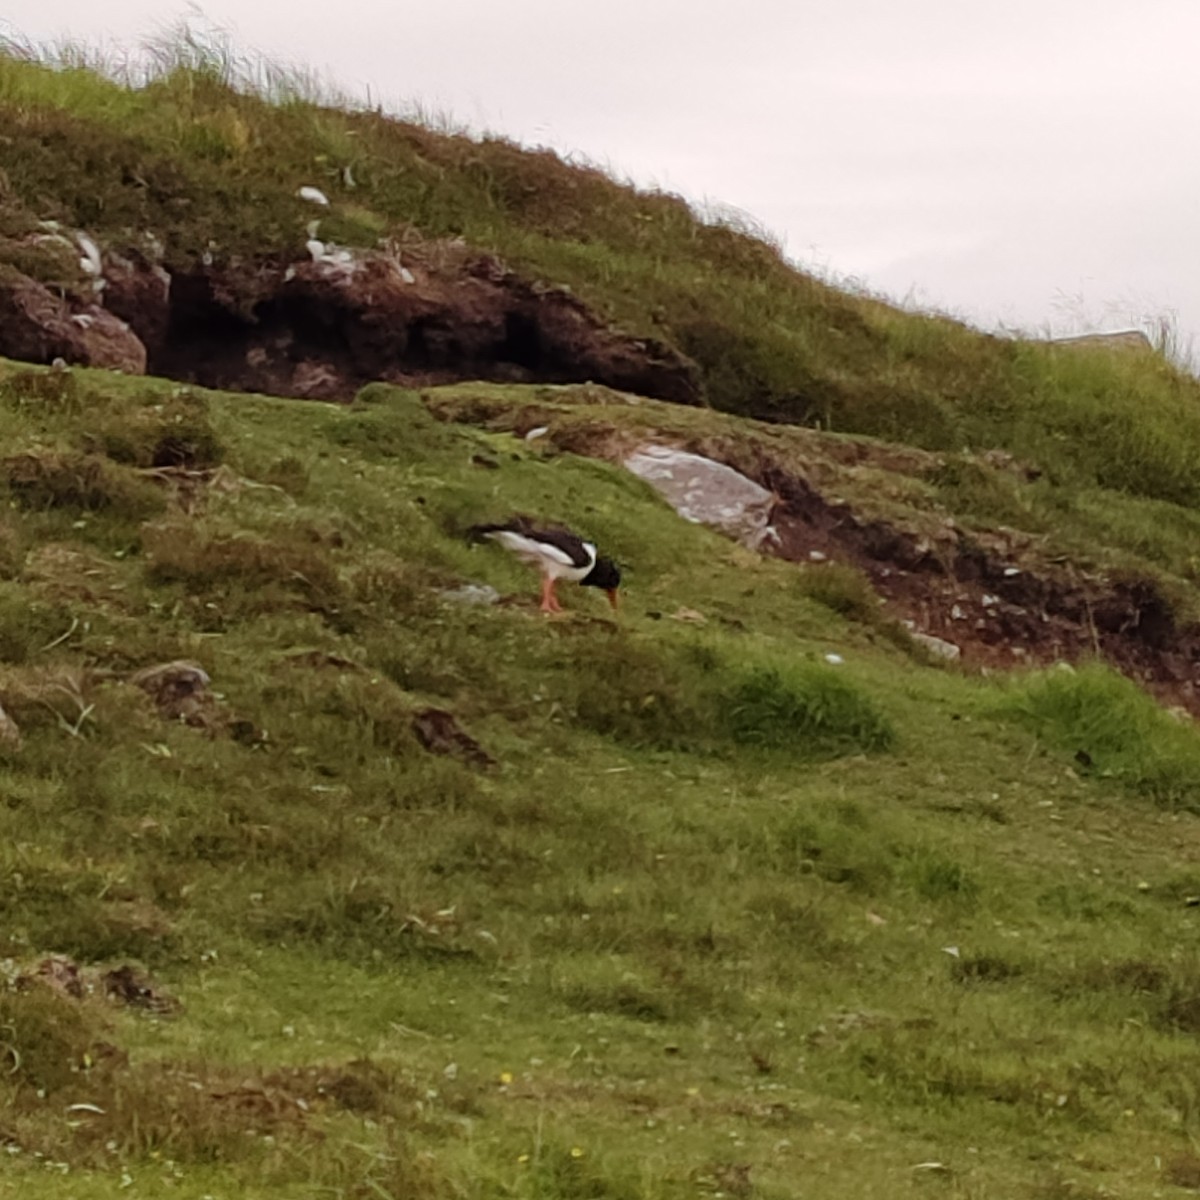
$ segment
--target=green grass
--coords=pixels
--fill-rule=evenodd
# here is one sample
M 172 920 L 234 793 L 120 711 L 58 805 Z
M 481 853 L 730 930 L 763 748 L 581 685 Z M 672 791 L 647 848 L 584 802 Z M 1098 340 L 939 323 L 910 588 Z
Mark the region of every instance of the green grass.
M 415 395 L 376 388 L 350 409 L 217 394 L 177 396 L 170 385 L 72 371 L 71 403 L 30 404 L 34 378 L 11 370 L 0 382 L 0 425 L 10 455 L 55 468 L 39 493 L 7 476 L 0 610 L 0 700 L 23 727 L 24 748 L 0 751 L 2 956 L 11 976 L 58 952 L 91 969 L 140 962 L 182 1008 L 161 1016 L 33 987 L 0 989 L 6 1188 L 25 1197 L 102 1197 L 167 1188 L 179 1196 L 682 1197 L 700 1194 L 846 1196 L 1172 1195 L 1199 1130 L 1194 1082 L 1200 982 L 1189 961 L 1199 877 L 1177 849 L 1194 819 L 1200 735 L 1157 710 L 1134 686 L 1098 669 L 996 682 L 925 666 L 885 633 L 851 573 L 815 588 L 805 569 L 752 555 L 679 518 L 621 469 L 483 429 L 431 422 Z M 549 621 L 536 612 L 536 581 L 496 547 L 469 545 L 465 526 L 505 511 L 540 511 L 586 528 L 629 568 L 619 620 L 584 589 L 566 596 L 572 615 Z M 128 677 L 141 667 L 176 658 L 196 659 L 212 677 L 221 719 L 209 732 L 165 721 Z M 428 706 L 449 710 L 499 764 L 486 769 L 421 747 L 411 719 Z M 185 496 L 144 465 L 178 416 L 213 482 Z M 492 584 L 514 602 L 474 608 L 440 598 L 465 580 Z M 78 459 L 101 463 L 88 490 L 57 482 Z M 126 500 L 146 487 L 158 498 L 152 512 Z M 683 606 L 708 618 L 704 626 L 669 618 Z
M 1187 716 L 1165 712 L 1134 684 L 1107 667 L 1093 666 L 1077 672 L 1061 667 L 1019 682 L 1003 703 L 1003 710 L 1058 748 L 1074 753 L 1079 770 L 1114 780 L 1137 795 L 1147 796 L 1162 806 L 1196 811 L 1200 801 L 1200 749 Z
M 195 391 L 103 373 L 0 370 L 0 701 L 23 730 L 23 747 L 0 747 L 0 1194 L 58 1200 L 131 1195 L 538 1200 L 715 1196 L 1133 1198 L 1184 1195 L 1200 1180 L 1195 939 L 1200 877 L 1188 852 L 1200 794 L 1200 734 L 1104 667 L 988 679 L 924 661 L 853 568 L 762 559 L 678 518 L 639 480 L 587 454 L 656 434 L 751 469 L 767 459 L 874 519 L 934 540 L 952 517 L 966 537 L 1014 536 L 1032 560 L 1123 578 L 1152 576 L 1180 616 L 1196 611 L 1197 384 L 1154 355 L 1115 357 L 986 338 L 952 321 L 904 313 L 793 270 L 770 243 L 734 226 L 701 223 L 685 203 L 507 143 L 323 105 L 316 84 L 187 36 L 162 45 L 148 75 L 114 83 L 86 53 L 13 47 L 0 60 L 0 263 L 63 289 L 80 285 L 74 249 L 30 237 L 55 219 L 119 250 L 149 229 L 174 270 L 214 255 L 300 253 L 311 212 L 293 193 L 315 183 L 334 199 L 321 236 L 351 245 L 461 237 L 695 357 L 716 412 L 654 404 L 595 389 L 455 387 L 420 396 L 377 385 L 343 408 Z M 570 616 L 548 621 L 536 611 L 536 580 L 494 546 L 471 546 L 467 527 L 520 510 L 584 529 L 621 562 L 627 599 L 617 619 L 586 589 L 569 592 Z M 15 983 L 51 953 L 69 954 L 89 972 L 136 961 L 182 1006 L 162 1015 Z M 196 660 L 214 680 L 206 728 L 165 720 L 130 676 L 174 658 Z M 425 750 L 412 722 L 428 708 L 448 711 L 496 764 Z M 467 581 L 495 586 L 505 603 L 472 608 L 445 597 Z M 551 429 L 535 443 L 511 435 L 536 423 Z

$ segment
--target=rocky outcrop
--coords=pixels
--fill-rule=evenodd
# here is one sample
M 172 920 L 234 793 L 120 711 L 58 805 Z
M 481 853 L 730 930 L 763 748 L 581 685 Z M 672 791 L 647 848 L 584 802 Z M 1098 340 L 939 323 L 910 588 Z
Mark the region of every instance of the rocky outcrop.
M 111 254 L 104 259 L 104 282 L 103 301 L 107 310 L 130 326 L 144 345 L 151 360 L 161 354 L 165 346 L 169 327 L 171 277 L 165 269 L 138 251 L 127 255 Z
M 642 445 L 623 459 L 624 466 L 654 487 L 685 520 L 712 526 L 751 549 L 759 549 L 777 537 L 770 523 L 776 500 L 772 493 L 730 466 L 695 453 L 668 446 Z
M 59 357 L 71 364 L 114 369 L 131 374 L 144 374 L 147 366 L 146 348 L 129 326 L 113 313 L 93 303 L 70 302 L 32 279 L 13 271 L 0 275 L 0 355 L 26 361 L 49 364 Z
M 10 268 L 0 279 L 0 355 L 44 364 L 54 361 L 154 374 L 211 387 L 305 398 L 348 399 L 364 384 L 378 380 L 416 386 L 467 380 L 554 383 L 594 382 L 656 398 L 694 404 L 703 398 L 699 370 L 691 360 L 661 340 L 635 336 L 609 324 L 568 289 L 523 277 L 496 258 L 451 241 L 352 251 L 309 238 L 306 261 L 201 262 L 170 275 L 152 250 L 100 251 L 86 234 L 75 236 L 90 248 L 87 279 L 54 290 Z
M 310 262 L 252 267 L 199 267 L 172 280 L 166 345 L 150 357 L 153 372 L 208 386 L 314 398 L 345 398 L 372 380 L 417 385 L 479 379 L 513 382 L 597 382 L 663 399 L 696 404 L 702 392 L 695 364 L 664 343 L 630 335 L 606 324 L 570 291 L 522 278 L 491 256 L 401 255 L 394 252 L 333 250 L 314 240 Z

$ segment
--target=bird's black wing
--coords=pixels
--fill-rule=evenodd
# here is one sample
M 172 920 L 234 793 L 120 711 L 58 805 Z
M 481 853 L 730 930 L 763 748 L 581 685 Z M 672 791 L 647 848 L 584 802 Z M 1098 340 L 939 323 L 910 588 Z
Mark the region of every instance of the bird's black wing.
M 490 533 L 507 531 L 519 534 L 531 540 L 541 542 L 554 547 L 567 555 L 573 565 L 577 567 L 589 566 L 594 560 L 594 554 L 588 550 L 583 539 L 565 528 L 540 526 L 531 518 L 519 515 L 506 522 L 473 526 L 468 532 L 475 538 L 483 537 Z
M 569 557 L 575 567 L 584 567 L 590 565 L 594 560 L 594 552 L 590 552 L 581 538 L 568 530 L 557 528 L 534 528 L 521 531 L 532 540 L 541 542 L 559 549 Z

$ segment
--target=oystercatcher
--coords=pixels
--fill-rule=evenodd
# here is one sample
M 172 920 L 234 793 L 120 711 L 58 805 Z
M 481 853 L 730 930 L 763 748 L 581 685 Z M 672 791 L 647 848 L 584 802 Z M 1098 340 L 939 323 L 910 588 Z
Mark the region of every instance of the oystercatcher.
M 530 518 L 518 516 L 506 522 L 474 526 L 469 532 L 477 539 L 487 538 L 496 541 L 526 563 L 539 569 L 542 575 L 541 610 L 547 614 L 563 611 L 555 594 L 555 584 L 562 579 L 605 590 L 612 608 L 616 609 L 618 604 L 617 591 L 621 578 L 619 570 L 612 560 L 598 555 L 596 546 L 565 528 L 538 526 Z

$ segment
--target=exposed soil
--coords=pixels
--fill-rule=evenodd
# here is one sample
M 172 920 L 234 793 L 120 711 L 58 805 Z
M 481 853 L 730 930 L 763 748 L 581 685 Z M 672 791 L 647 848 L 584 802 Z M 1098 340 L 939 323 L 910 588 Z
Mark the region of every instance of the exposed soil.
M 469 380 L 533 383 L 596 382 L 656 398 L 694 404 L 701 400 L 700 374 L 694 363 L 668 344 L 613 328 L 568 290 L 522 277 L 495 258 L 457 243 L 423 243 L 385 250 L 350 251 L 313 242 L 308 260 L 202 264 L 172 274 L 139 252 L 105 254 L 101 309 L 94 294 L 56 296 L 32 280 L 13 272 L 0 278 L 0 354 L 35 362 L 63 361 L 157 375 L 214 388 L 306 398 L 346 400 L 373 380 L 419 386 Z
M 958 645 L 964 661 L 988 668 L 1075 661 L 1099 655 L 1167 701 L 1200 715 L 1200 626 L 1179 627 L 1169 601 L 1155 581 L 1147 578 L 1112 578 L 1037 560 L 1028 537 L 1015 531 L 968 532 L 948 519 L 937 536 L 918 534 L 886 521 L 861 519 L 847 503 L 826 498 L 805 479 L 765 461 L 754 477 L 780 498 L 771 520 L 779 540 L 765 549 L 791 561 L 810 563 L 824 559 L 851 564 L 866 572 L 891 613 L 910 622 L 914 629 Z
M 893 613 L 912 622 L 914 628 L 958 645 L 966 660 L 993 667 L 1077 660 L 1097 653 L 1178 703 L 1200 712 L 1195 683 L 1200 679 L 1200 627 L 1178 628 L 1170 603 L 1152 579 L 1103 579 L 1072 568 L 1030 564 L 1019 534 L 969 534 L 948 521 L 944 537 L 936 542 L 884 522 L 860 520 L 847 504 L 830 502 L 799 478 L 770 472 L 764 482 L 781 498 L 772 520 L 779 538 L 773 552 L 791 561 L 812 562 L 815 555 L 857 566 L 866 573 Z

